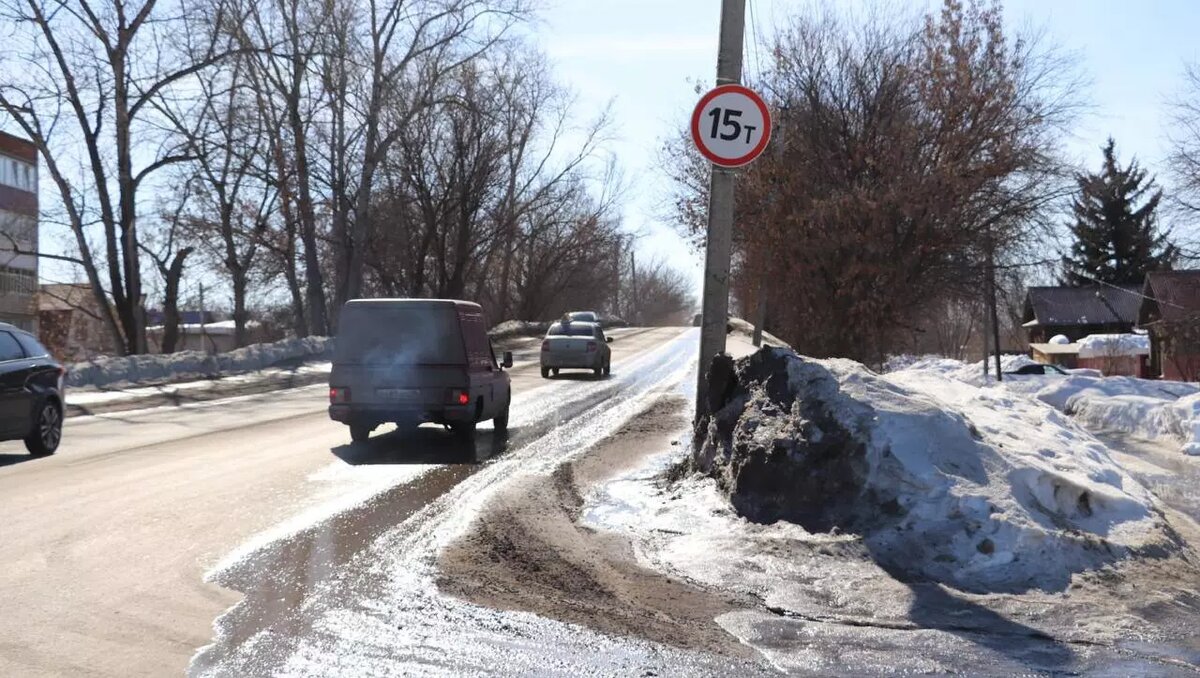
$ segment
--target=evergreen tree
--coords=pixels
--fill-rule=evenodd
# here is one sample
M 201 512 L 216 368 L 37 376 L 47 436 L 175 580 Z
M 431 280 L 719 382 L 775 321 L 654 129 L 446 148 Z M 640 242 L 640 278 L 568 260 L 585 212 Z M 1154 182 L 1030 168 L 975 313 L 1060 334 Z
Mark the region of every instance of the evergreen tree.
M 1161 189 L 1155 190 L 1155 181 L 1134 160 L 1122 169 L 1115 157 L 1115 144 L 1111 136 L 1103 149 L 1104 165 L 1099 174 L 1080 174 L 1076 176 L 1079 192 L 1072 204 L 1074 222 L 1069 227 L 1075 240 L 1070 256 L 1063 257 L 1064 274 L 1063 281 L 1066 285 L 1080 286 L 1091 284 L 1096 280 L 1117 285 L 1141 285 L 1148 271 L 1170 269 L 1178 251 L 1168 240 L 1169 233 L 1158 231 L 1156 211 L 1162 196 Z

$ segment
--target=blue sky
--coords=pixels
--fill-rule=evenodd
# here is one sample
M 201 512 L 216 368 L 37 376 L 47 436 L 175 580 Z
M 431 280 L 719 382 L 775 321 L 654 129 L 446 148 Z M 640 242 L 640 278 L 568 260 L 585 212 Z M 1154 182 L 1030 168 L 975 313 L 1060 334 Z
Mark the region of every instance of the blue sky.
M 627 227 L 645 234 L 641 242 L 642 255 L 667 257 L 689 273 L 699 291 L 700 262 L 676 236 L 659 205 L 670 185 L 655 165 L 656 149 L 687 117 L 697 98 L 691 86 L 697 78 L 711 83 L 715 70 L 720 0 L 550 0 L 536 30 L 561 79 L 579 94 L 582 112 L 595 112 L 612 101 L 618 137 L 612 147 L 633 185 L 624 216 Z M 1168 117 L 1165 102 L 1180 84 L 1184 62 L 1200 59 L 1196 35 L 1200 25 L 1200 2 L 1177 0 L 1134 2 L 1116 0 L 1007 0 L 1004 4 L 1006 21 L 1015 28 L 1041 29 L 1047 39 L 1077 54 L 1080 70 L 1090 83 L 1085 92 L 1092 107 L 1067 145 L 1072 157 L 1091 166 L 1098 165 L 1099 148 L 1109 134 L 1115 136 L 1122 160 L 1135 156 L 1165 181 L 1164 157 Z M 758 21 L 760 38 L 771 32 L 771 24 L 792 13 L 813 5 L 806 0 L 749 0 L 749 11 Z M 910 0 L 897 6 L 938 8 L 940 1 Z M 840 7 L 863 6 L 859 0 L 845 0 Z M 747 65 L 753 65 L 753 55 L 746 54 Z

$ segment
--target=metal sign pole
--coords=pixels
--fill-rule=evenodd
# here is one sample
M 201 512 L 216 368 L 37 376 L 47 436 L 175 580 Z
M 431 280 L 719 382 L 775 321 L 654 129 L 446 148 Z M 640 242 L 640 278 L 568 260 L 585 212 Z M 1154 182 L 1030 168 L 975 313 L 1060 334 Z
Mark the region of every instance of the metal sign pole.
M 706 372 L 714 357 L 725 350 L 729 292 L 729 281 L 734 203 L 734 171 L 713 165 L 711 173 L 702 311 L 703 319 L 701 334 L 697 386 L 697 415 L 702 414 L 707 402 Z M 717 85 L 740 83 L 742 68 L 743 38 L 745 14 L 745 0 L 722 0 L 719 49 L 717 69 Z

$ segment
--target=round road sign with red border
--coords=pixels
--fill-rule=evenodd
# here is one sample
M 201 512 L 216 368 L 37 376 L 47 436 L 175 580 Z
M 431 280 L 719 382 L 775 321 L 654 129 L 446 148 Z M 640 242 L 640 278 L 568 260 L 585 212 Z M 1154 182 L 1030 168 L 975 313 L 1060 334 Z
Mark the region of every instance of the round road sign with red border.
M 702 154 L 711 162 L 722 167 L 738 167 L 751 162 L 761 154 L 769 142 L 771 130 L 771 118 L 766 104 L 758 94 L 742 85 L 729 84 L 716 87 L 705 94 L 696 106 L 691 119 L 691 133 L 694 142 Z

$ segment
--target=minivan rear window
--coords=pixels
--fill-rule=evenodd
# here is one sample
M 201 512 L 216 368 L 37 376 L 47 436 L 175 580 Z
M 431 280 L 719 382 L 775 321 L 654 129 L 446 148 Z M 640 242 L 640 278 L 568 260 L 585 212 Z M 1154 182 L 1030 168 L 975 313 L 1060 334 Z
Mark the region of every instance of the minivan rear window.
M 563 325 L 559 323 L 555 323 L 549 330 L 549 335 L 554 336 L 563 336 L 594 337 L 594 330 L 592 324 L 573 324 Z
M 381 305 L 364 304 L 348 306 L 343 309 L 340 319 L 335 351 L 335 360 L 340 363 L 374 365 L 409 364 L 444 364 L 465 365 L 466 357 L 459 328 L 457 310 L 451 307 L 389 307 Z

